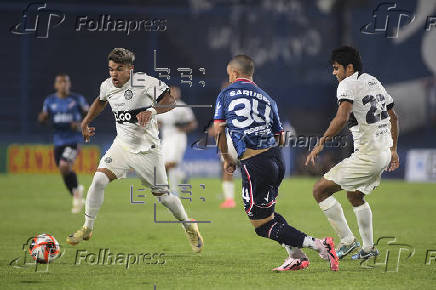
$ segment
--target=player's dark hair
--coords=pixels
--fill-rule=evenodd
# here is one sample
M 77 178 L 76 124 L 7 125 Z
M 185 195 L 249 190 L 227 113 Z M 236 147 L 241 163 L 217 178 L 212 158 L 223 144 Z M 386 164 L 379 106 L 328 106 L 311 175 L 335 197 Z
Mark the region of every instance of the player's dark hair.
M 63 72 L 60 72 L 55 75 L 55 79 L 58 77 L 66 77 L 70 78 L 68 74 Z
M 248 76 L 253 76 L 255 67 L 253 59 L 246 55 L 237 55 L 235 56 L 230 60 L 229 65 L 235 67 L 239 70 L 241 74 Z
M 350 46 L 343 46 L 333 50 L 330 59 L 330 64 L 332 64 L 336 62 L 341 65 L 343 65 L 346 69 L 347 65 L 352 64 L 355 72 L 357 71 L 361 72 L 362 70 L 362 63 L 360 55 L 358 50 Z
M 108 57 L 108 61 L 112 61 L 119 64 L 129 65 L 133 65 L 134 59 L 135 61 L 135 57 L 134 53 L 124 48 L 115 48 L 109 53 Z

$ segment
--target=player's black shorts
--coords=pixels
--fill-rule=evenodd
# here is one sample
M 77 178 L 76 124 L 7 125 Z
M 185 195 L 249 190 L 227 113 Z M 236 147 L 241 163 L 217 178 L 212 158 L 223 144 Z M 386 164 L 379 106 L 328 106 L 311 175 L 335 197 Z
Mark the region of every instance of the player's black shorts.
M 274 147 L 253 157 L 241 161 L 242 191 L 242 196 L 246 213 L 250 219 L 263 219 L 269 217 L 274 211 L 277 195 L 278 197 L 278 188 L 284 178 L 285 168 L 280 147 Z
M 54 146 L 54 156 L 56 165 L 59 166 L 59 163 L 61 159 L 68 162 L 74 162 L 77 156 L 78 151 L 77 148 L 78 148 L 77 144 L 70 144 L 68 145 Z

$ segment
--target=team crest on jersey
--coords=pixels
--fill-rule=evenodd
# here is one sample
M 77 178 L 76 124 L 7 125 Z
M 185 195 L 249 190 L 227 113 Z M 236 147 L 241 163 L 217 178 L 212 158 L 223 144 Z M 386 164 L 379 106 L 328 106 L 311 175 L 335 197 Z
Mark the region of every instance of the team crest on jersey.
M 107 163 L 111 163 L 112 162 L 112 158 L 110 157 L 106 157 L 104 161 Z
M 126 100 L 130 100 L 133 96 L 133 92 L 129 89 L 127 89 L 124 94 L 124 96 Z

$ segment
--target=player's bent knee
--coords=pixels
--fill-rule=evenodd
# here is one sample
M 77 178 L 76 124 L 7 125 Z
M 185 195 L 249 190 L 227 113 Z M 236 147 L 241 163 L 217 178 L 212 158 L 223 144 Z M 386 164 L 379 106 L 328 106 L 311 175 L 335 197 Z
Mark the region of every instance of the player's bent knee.
M 70 173 L 71 169 L 71 167 L 69 163 L 62 161 L 59 164 L 59 171 L 64 175 Z
M 157 196 L 161 196 L 168 193 L 169 195 L 169 191 L 167 187 L 152 187 L 152 195 Z
M 320 185 L 320 181 L 318 181 L 318 182 L 314 184 L 312 192 L 314 199 L 318 202 L 320 202 L 321 197 L 322 193 L 322 186 Z
M 263 237 L 268 238 L 269 236 L 269 234 L 272 224 L 273 226 L 274 220 L 272 219 L 267 222 L 255 228 L 255 231 L 257 235 Z
M 95 189 L 104 189 L 106 186 L 110 181 L 110 180 L 107 176 L 107 175 L 101 172 L 96 172 L 94 175 L 93 182 L 92 182 Z
M 175 162 L 167 162 L 166 164 L 165 162 L 165 167 L 167 171 L 176 167 L 177 167 L 177 163 Z
M 364 198 L 364 194 L 358 191 L 354 191 L 356 192 L 347 192 L 347 197 L 348 201 L 352 204 L 353 207 L 357 207 L 363 205 L 365 202 Z

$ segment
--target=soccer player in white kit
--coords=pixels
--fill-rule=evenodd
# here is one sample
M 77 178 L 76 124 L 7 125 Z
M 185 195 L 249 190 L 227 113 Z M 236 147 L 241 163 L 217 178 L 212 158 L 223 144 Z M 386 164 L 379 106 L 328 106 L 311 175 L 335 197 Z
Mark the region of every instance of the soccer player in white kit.
M 179 87 L 171 86 L 170 91 L 171 95 L 176 99 L 176 106 L 173 110 L 157 116 L 157 120 L 160 126 L 160 131 L 162 135 L 162 152 L 164 159 L 166 171 L 168 175 L 171 192 L 177 193 L 182 173 L 179 167 L 185 153 L 187 144 L 187 134 L 197 128 L 198 125 L 192 110 L 186 103 L 181 100 L 181 92 Z
M 342 189 L 347 191 L 347 197 L 353 207 L 363 244 L 361 250 L 351 258 L 355 259 L 366 259 L 379 254 L 373 243 L 373 235 L 372 212 L 370 206 L 363 198 L 380 184 L 381 175 L 384 170 L 393 171 L 399 167 L 399 158 L 397 152 L 398 128 L 398 119 L 393 107 L 394 103 L 392 98 L 376 78 L 366 73 L 362 73 L 362 66 L 359 51 L 347 45 L 333 50 L 330 61 L 333 67 L 333 72 L 339 83 L 337 90 L 337 97 L 339 106 L 337 113 L 317 145 L 307 157 L 306 165 L 310 163 L 314 164 L 316 156 L 322 151 L 325 143 L 341 131 L 347 122 L 353 136 L 354 146 L 354 153 L 327 172 L 313 187 L 313 196 L 340 238 L 340 243 L 337 249 L 338 258 L 342 258 L 360 246 L 349 228 L 340 203 L 336 200 L 333 194 Z
M 131 81 L 129 72 L 133 71 L 134 54 L 125 48 L 114 48 L 108 56 L 108 61 L 110 78 L 103 81 L 100 87 L 100 94 L 93 103 L 87 115 L 81 123 L 82 133 L 87 143 L 95 133 L 95 128 L 89 126 L 90 122 L 102 112 L 109 101 L 116 123 L 117 135 L 110 148 L 101 159 L 88 192 L 85 207 L 85 222 L 82 228 L 67 237 L 67 243 L 75 245 L 82 241 L 91 238 L 95 219 L 104 199 L 104 188 L 113 180 L 126 177 L 126 173 L 131 169 L 135 170 L 142 183 L 150 188 L 152 192 L 164 206 L 168 208 L 177 220 L 181 221 L 193 251 L 200 252 L 203 246 L 203 240 L 200 234 L 196 223 L 190 223 L 186 213 L 179 198 L 168 191 L 168 181 L 160 148 L 156 115 L 172 110 L 175 104 L 174 98 L 172 97 L 166 84 L 144 73 L 134 73 Z

